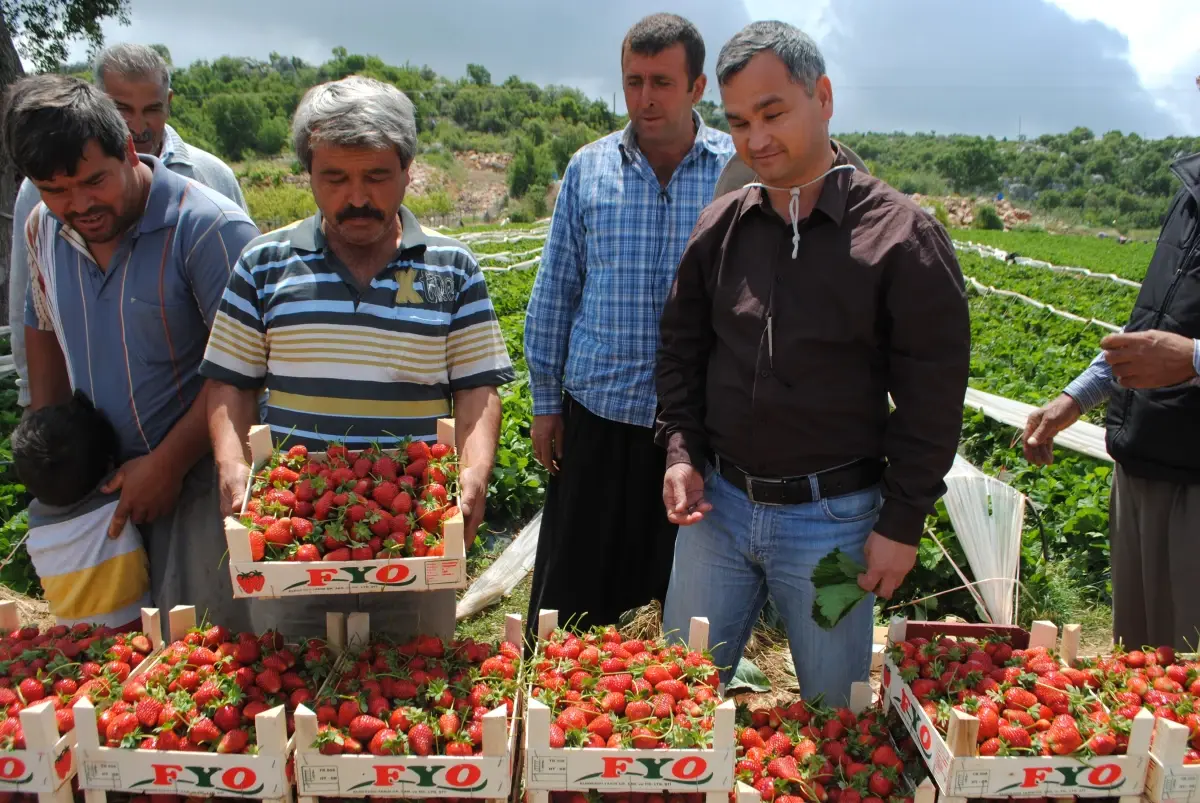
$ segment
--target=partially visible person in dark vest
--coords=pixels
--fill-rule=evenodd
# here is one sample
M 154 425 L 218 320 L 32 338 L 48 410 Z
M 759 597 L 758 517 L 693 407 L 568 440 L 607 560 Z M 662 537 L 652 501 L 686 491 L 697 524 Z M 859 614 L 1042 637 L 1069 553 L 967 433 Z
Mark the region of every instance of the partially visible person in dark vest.
M 1200 338 L 1200 157 L 1200 152 L 1176 161 L 1171 168 L 1183 184 L 1172 203 L 1131 316 L 1123 332 L 1102 339 L 1100 356 L 1053 401 L 1030 415 L 1024 432 L 1024 452 L 1029 461 L 1043 466 L 1052 462 L 1054 437 L 1092 409 L 1107 401 L 1107 447 L 1116 464 L 1111 494 L 1110 521 L 1114 638 L 1133 650 L 1147 644 L 1193 650 L 1200 636 L 1200 599 L 1193 588 L 1200 577 L 1200 550 L 1195 536 L 1200 529 Z

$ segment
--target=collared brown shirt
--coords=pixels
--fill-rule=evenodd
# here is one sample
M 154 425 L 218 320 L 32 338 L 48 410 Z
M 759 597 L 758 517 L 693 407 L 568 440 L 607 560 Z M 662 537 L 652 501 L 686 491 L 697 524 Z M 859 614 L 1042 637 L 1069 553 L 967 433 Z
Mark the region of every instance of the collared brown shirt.
M 800 223 L 800 250 L 794 260 L 791 225 L 773 210 L 764 188 L 747 187 L 719 198 L 702 212 L 684 253 L 660 323 L 657 380 L 660 408 L 656 439 L 668 449 L 668 465 L 688 461 L 701 470 L 714 453 L 752 475 L 773 478 L 810 474 L 865 458 L 886 458 L 882 508 L 875 530 L 909 545 L 919 542 L 925 517 L 945 490 L 943 478 L 951 466 L 960 433 L 970 357 L 970 325 L 964 284 L 951 241 L 942 227 L 904 195 L 869 174 L 843 171 L 828 176 L 812 214 Z M 889 392 L 896 407 L 889 413 Z

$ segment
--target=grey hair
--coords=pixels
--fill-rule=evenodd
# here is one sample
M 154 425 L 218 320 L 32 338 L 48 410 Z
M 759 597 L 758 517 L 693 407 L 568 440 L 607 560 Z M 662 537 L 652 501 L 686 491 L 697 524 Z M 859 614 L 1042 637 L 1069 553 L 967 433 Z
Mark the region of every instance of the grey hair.
M 392 85 L 367 77 L 353 75 L 343 79 L 314 86 L 306 92 L 295 113 L 292 127 L 293 147 L 299 159 L 308 171 L 312 169 L 312 148 L 314 144 L 323 143 L 347 147 L 394 148 L 404 168 L 409 166 L 416 154 L 417 134 L 414 107 L 407 95 Z
M 736 34 L 722 47 L 717 60 L 716 71 L 718 83 L 723 85 L 744 68 L 753 57 L 764 51 L 771 51 L 785 64 L 793 80 L 803 85 L 811 96 L 814 91 L 816 83 L 825 73 L 825 63 L 819 48 L 813 39 L 795 26 L 779 21 L 758 21 L 748 25 Z
M 103 49 L 96 57 L 93 67 L 95 85 L 104 91 L 105 73 L 110 72 L 129 78 L 150 78 L 156 80 L 165 92 L 170 89 L 170 70 L 164 58 L 155 50 L 145 45 L 132 43 L 119 43 Z

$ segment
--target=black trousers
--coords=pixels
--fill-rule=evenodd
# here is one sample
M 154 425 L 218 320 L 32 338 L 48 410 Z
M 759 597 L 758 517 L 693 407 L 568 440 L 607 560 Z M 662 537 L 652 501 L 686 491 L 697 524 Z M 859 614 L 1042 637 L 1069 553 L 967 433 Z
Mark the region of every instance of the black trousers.
M 655 600 L 664 601 L 671 573 L 677 527 L 669 522 L 661 499 L 666 453 L 653 442 L 653 429 L 610 421 L 595 415 L 569 396 L 563 396 L 564 442 L 558 473 L 549 479 L 534 567 L 528 622 L 530 633 L 534 634 L 539 610 L 557 609 L 560 627 L 569 623 L 581 628 L 617 623 L 621 614 Z

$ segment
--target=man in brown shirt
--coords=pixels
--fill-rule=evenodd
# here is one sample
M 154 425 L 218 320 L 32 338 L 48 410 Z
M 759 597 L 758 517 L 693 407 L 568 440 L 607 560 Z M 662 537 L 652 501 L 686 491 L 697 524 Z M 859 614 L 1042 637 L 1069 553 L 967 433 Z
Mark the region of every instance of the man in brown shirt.
M 663 495 L 669 518 L 680 525 L 663 629 L 684 633 L 690 616 L 709 617 L 715 661 L 730 675 L 769 592 L 785 621 L 802 693 L 841 703 L 854 680 L 865 680 L 869 672 L 873 595 L 829 631 L 814 625 L 811 568 L 835 547 L 867 566 L 858 583 L 869 591 L 889 598 L 913 565 L 925 518 L 941 494 L 957 446 L 969 366 L 970 332 L 964 285 L 951 242 L 938 223 L 897 190 L 848 166 L 844 154 L 830 146 L 831 85 L 815 42 L 794 27 L 776 21 L 750 24 L 725 45 L 717 62 L 718 79 L 737 152 L 765 185 L 745 187 L 715 200 L 699 217 L 662 316 L 657 378 L 660 407 L 656 437 L 669 450 Z

